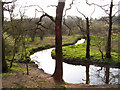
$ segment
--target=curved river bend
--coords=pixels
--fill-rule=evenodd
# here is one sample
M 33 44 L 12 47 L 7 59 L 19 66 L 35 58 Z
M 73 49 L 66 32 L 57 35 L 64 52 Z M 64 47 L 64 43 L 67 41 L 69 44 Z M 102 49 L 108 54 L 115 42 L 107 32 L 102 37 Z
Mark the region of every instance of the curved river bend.
M 106 68 L 103 67 L 103 68 L 92 65 L 89 66 L 89 72 L 86 69 L 86 66 L 78 65 L 71 65 L 63 62 L 63 78 L 65 82 L 69 83 L 78 84 L 83 83 L 85 84 L 87 79 L 86 78 L 86 71 L 89 73 L 89 82 L 90 85 L 102 85 L 106 83 L 106 76 L 105 72 Z M 55 61 L 56 60 L 52 59 L 51 55 L 51 51 L 55 48 L 52 48 L 45 50 L 38 52 L 37 52 L 30 56 L 31 60 L 35 61 L 35 63 L 39 66 L 37 67 L 44 70 L 44 72 L 45 72 L 52 75 L 54 73 L 55 67 Z M 120 84 L 120 69 L 110 68 L 109 69 L 109 84 Z M 75 45 L 82 43 L 86 40 L 84 39 L 82 39 L 78 41 Z

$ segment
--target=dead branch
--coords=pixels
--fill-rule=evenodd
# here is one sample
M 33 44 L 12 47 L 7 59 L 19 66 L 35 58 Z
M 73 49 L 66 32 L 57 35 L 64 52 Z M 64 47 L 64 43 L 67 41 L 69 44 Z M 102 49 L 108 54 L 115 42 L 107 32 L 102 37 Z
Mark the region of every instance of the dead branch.
M 83 16 L 85 17 L 83 18 L 88 18 L 84 15 L 86 14 L 84 14 L 78 10 L 78 8 L 76 6 L 77 11 Z
M 57 6 L 55 5 L 49 5 L 46 7 L 56 7 L 57 9 Z
M 107 4 L 108 5 L 103 5 L 103 6 L 93 3 L 88 3 L 88 0 L 86 0 L 86 4 L 88 4 L 90 6 L 94 5 L 95 6 L 99 7 L 103 10 L 104 10 L 106 14 L 110 14 L 107 12 L 109 11 L 104 8 L 105 7 L 109 5 Z
M 63 19 L 63 23 L 70 31 L 71 29 L 69 26 L 69 25 L 66 24 L 65 18 Z
M 94 4 L 94 9 L 90 16 L 90 20 L 91 18 L 94 13 L 96 8 L 95 9 L 95 5 Z
M 41 12 L 45 13 L 43 9 L 44 8 L 42 8 L 38 5 L 28 5 L 30 6 L 26 6 L 22 8 L 31 7 L 38 7 L 40 10 L 41 8 Z M 40 11 L 39 11 L 39 12 L 40 12 Z
M 72 8 L 73 2 L 76 0 L 72 0 L 71 4 L 69 5 L 70 7 L 65 10 L 65 13 L 63 17 L 65 17 L 68 10 L 70 10 Z
M 2 2 L 3 6 L 5 4 L 8 4 L 16 2 L 18 0 L 14 0 L 10 2 Z
M 53 17 L 46 13 L 44 13 L 40 18 L 38 22 L 36 24 L 40 25 L 40 24 L 42 20 L 45 16 L 49 18 L 55 23 L 55 21 Z

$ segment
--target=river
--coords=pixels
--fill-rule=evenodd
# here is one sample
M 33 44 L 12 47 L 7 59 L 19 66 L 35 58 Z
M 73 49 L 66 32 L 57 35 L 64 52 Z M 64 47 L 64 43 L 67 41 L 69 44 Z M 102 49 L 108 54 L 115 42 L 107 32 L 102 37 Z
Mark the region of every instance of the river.
M 102 70 L 101 67 L 96 66 L 92 65 L 89 65 L 88 69 L 87 66 L 78 65 L 74 65 L 68 64 L 63 62 L 63 77 L 64 81 L 68 83 L 79 84 L 84 83 L 82 84 L 89 83 L 89 85 L 103 85 L 107 83 L 108 81 L 108 84 L 120 84 L 120 69 L 114 68 L 112 68 L 106 69 L 106 67 L 102 67 Z M 45 73 L 51 74 L 51 76 L 54 72 L 55 68 L 55 61 L 51 56 L 51 51 L 55 48 L 49 48 L 51 49 L 47 49 L 42 51 L 37 52 L 30 56 L 31 60 L 35 61 L 35 62 L 38 66 L 38 68 L 43 69 Z M 82 43 L 84 43 L 85 39 L 82 39 L 78 41 L 75 45 Z

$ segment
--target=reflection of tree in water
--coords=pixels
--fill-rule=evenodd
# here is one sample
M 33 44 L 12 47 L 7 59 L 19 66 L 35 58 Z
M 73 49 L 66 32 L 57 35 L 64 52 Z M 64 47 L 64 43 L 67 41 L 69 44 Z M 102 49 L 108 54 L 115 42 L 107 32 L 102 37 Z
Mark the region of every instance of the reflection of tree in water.
M 95 72 L 98 72 L 94 75 L 97 75 L 98 78 L 101 78 L 102 81 L 107 84 L 119 84 L 118 79 L 119 77 L 120 79 L 120 72 L 119 74 L 117 68 L 116 70 L 112 69 L 111 71 L 111 68 L 105 67 L 101 67 L 100 69 Z M 104 73 L 103 74 L 103 72 L 104 72 Z
M 86 84 L 89 84 L 89 65 L 87 65 L 86 68 Z

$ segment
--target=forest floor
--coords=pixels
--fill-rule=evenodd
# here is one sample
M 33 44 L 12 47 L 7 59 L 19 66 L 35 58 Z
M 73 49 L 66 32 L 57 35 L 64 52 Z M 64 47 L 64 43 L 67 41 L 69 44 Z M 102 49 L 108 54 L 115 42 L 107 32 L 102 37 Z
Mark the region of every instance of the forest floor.
M 21 70 L 11 70 L 6 73 L 9 73 L 9 75 L 6 74 L 5 76 L 3 73 L 2 80 L 2 84 L 3 88 L 111 88 L 111 89 L 120 87 L 119 85 L 96 85 L 80 84 L 73 84 L 63 83 L 61 84 L 56 82 L 51 75 L 45 73 L 42 69 L 38 69 L 36 65 L 34 64 L 29 64 L 29 75 L 26 74 L 26 65 L 22 63 L 17 63 L 18 66 L 16 66 L 21 68 Z

